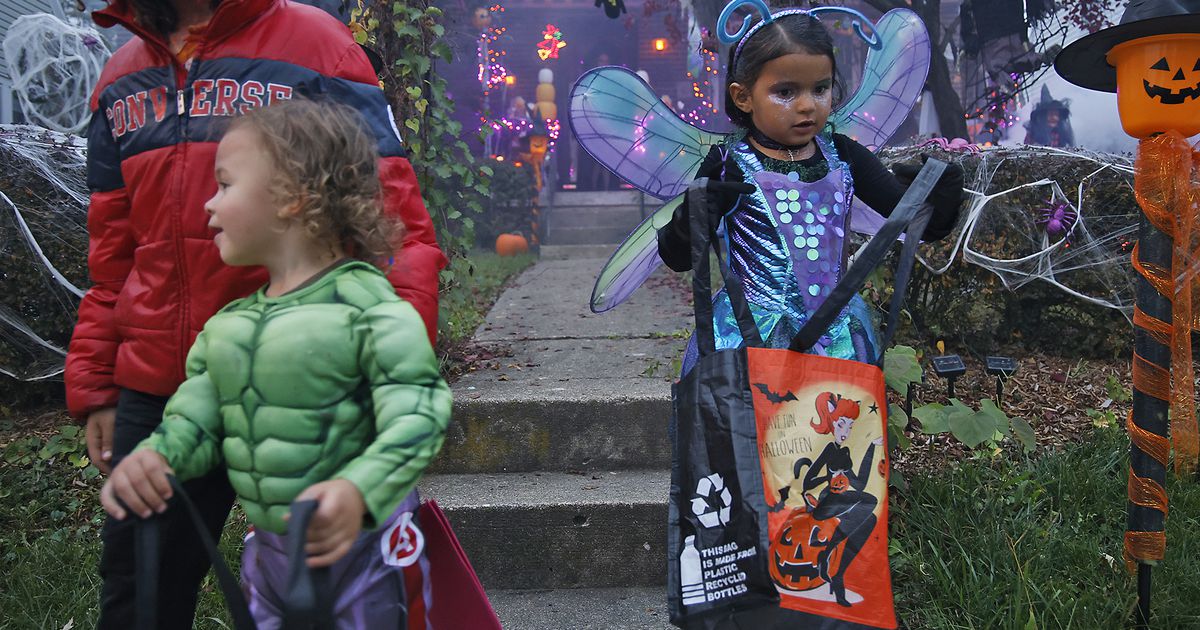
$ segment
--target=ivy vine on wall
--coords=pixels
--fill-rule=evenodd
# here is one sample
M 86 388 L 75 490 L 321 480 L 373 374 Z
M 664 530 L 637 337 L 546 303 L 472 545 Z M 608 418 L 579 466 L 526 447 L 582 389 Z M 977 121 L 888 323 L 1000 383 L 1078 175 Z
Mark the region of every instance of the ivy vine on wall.
M 383 59 L 382 86 L 392 106 L 398 128 L 409 153 L 425 203 L 431 214 L 438 232 L 439 243 L 450 257 L 465 256 L 473 245 L 475 220 L 482 213 L 490 191 L 491 167 L 481 164 L 462 137 L 464 127 L 453 119 L 454 103 L 446 96 L 447 80 L 433 69 L 437 62 L 453 62 L 453 53 L 444 40 L 443 12 L 428 0 L 411 0 L 391 2 L 376 0 L 359 0 L 358 7 L 352 11 L 352 27 L 357 41 L 374 49 Z M 454 282 L 453 271 L 443 271 L 443 284 Z

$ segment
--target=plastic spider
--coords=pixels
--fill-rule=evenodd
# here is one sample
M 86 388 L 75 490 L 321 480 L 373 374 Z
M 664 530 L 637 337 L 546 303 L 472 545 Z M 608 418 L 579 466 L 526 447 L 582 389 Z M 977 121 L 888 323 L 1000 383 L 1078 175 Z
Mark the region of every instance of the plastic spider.
M 1042 226 L 1049 237 L 1057 239 L 1070 232 L 1078 218 L 1078 214 L 1066 203 L 1061 203 L 1056 206 L 1042 210 L 1041 216 L 1035 223 Z
M 972 144 L 967 140 L 960 138 L 948 139 L 943 137 L 941 138 L 931 138 L 917 146 L 935 146 L 943 150 L 953 152 L 981 153 L 978 144 Z

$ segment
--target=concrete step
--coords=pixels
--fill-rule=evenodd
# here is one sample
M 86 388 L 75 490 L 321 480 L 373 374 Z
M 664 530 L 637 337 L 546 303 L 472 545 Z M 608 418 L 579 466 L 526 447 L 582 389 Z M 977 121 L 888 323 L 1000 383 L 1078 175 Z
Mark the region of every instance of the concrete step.
M 596 268 L 597 272 L 602 266 L 604 261 L 610 259 L 617 246 L 612 244 L 588 245 L 563 245 L 543 244 L 540 249 L 540 258 L 547 261 L 570 260 L 597 260 Z
M 582 245 L 605 244 L 610 245 L 612 250 L 616 249 L 617 244 L 621 243 L 636 226 L 636 223 L 625 225 L 614 225 L 606 227 L 574 227 L 557 221 L 552 223 L 546 234 L 546 243 L 557 245 Z
M 669 472 L 665 470 L 604 472 L 583 475 L 560 473 L 522 473 L 467 475 L 431 475 L 420 482 L 423 495 L 438 500 L 486 589 L 543 589 L 660 586 L 666 584 L 666 527 Z
M 630 205 L 637 206 L 642 196 L 641 191 L 631 190 L 607 191 L 554 191 L 553 202 L 554 207 L 585 206 L 611 206 Z M 649 205 L 659 203 L 656 198 L 646 195 L 645 203 Z
M 636 206 L 577 206 L 573 207 L 554 207 L 550 214 L 550 219 L 551 230 L 555 225 L 560 225 L 579 228 L 599 228 L 617 225 L 631 228 L 641 222 L 643 209 Z M 646 213 L 652 212 L 658 206 L 645 206 Z
M 489 590 L 488 594 L 505 630 L 665 630 L 673 627 L 668 622 L 665 590 L 660 587 L 627 587 L 623 588 L 602 588 L 546 590 Z
M 604 262 L 598 259 L 542 260 L 527 270 L 498 299 L 484 324 L 476 331 L 473 342 L 507 356 L 480 363 L 452 384 L 456 406 L 443 451 L 433 463 L 433 471 L 450 473 L 589 470 L 668 467 L 671 454 L 665 431 L 669 418 L 670 383 L 676 375 L 693 317 L 685 291 L 679 289 L 678 279 L 664 272 L 647 281 L 647 285 L 618 308 L 600 315 L 589 312 L 587 305 L 595 275 Z
M 443 448 L 430 469 L 435 472 L 471 473 L 614 470 L 670 466 L 671 451 L 666 432 L 670 414 L 669 384 L 663 379 L 616 380 L 572 378 L 564 364 L 562 380 L 500 382 L 491 386 L 454 384 L 454 411 Z M 676 369 L 662 351 L 657 359 L 633 358 L 666 373 Z M 599 348 L 606 347 L 605 339 L 588 342 Z M 547 346 L 576 343 L 546 341 Z M 575 365 L 576 374 L 588 366 Z M 564 363 L 569 361 L 570 354 L 562 355 Z M 648 340 L 648 349 L 655 340 Z

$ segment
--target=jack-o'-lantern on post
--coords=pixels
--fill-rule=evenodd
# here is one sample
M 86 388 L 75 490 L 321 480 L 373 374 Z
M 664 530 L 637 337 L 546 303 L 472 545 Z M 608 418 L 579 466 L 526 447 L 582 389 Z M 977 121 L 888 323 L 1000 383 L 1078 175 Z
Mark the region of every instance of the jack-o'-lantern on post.
M 1127 424 L 1131 438 L 1128 515 L 1124 554 L 1129 567 L 1137 566 L 1139 603 L 1136 624 L 1143 628 L 1149 623 L 1150 569 L 1165 557 L 1166 469 L 1173 452 L 1175 473 L 1189 476 L 1196 471 L 1199 447 L 1194 397 L 1191 332 L 1200 328 L 1200 288 L 1196 287 L 1200 262 L 1200 220 L 1200 189 L 1194 184 L 1200 171 L 1200 156 L 1186 139 L 1200 132 L 1200 0 L 1131 0 L 1119 25 L 1085 36 L 1065 48 L 1054 62 L 1057 70 L 1066 80 L 1089 89 L 1116 93 L 1121 124 L 1126 133 L 1139 139 L 1134 192 L 1143 211 L 1132 261 L 1139 275 L 1134 316 L 1135 336 L 1133 409 Z

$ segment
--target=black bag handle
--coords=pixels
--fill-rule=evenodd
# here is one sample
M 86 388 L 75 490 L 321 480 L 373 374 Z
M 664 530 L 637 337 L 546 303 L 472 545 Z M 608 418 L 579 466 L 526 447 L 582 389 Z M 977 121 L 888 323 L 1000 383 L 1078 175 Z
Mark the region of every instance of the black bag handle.
M 881 340 L 878 365 L 882 367 L 883 355 L 893 335 L 906 291 L 920 237 L 931 217 L 932 209 L 925 201 L 946 168 L 945 162 L 929 158 L 884 224 L 863 249 L 831 293 L 793 338 L 789 349 L 802 352 L 812 348 L 849 302 L 861 289 L 870 273 L 881 263 L 892 243 L 903 231 L 907 234 L 898 264 L 893 297 L 889 310 L 888 325 Z
M 288 630 L 334 630 L 332 593 L 328 566 L 315 569 L 308 567 L 304 550 L 308 526 L 318 506 L 318 502 L 314 500 L 292 502 L 288 524 L 288 545 L 289 569 L 284 606 L 284 628 Z
M 713 241 L 714 227 L 709 213 L 708 178 L 698 178 L 689 186 L 687 199 L 690 221 L 694 308 L 696 320 L 696 342 L 700 356 L 706 356 L 715 352 L 715 346 L 709 252 L 710 248 L 716 253 L 720 272 L 745 345 L 749 347 L 761 347 L 763 342 L 746 300 L 742 283 L 723 258 L 719 244 Z
M 157 618 L 160 525 L 158 514 L 147 518 L 138 520 L 135 527 L 136 595 L 136 627 L 142 630 L 154 630 L 158 628 Z M 256 626 L 251 615 L 244 594 L 213 540 L 200 513 L 175 476 L 168 474 L 168 481 L 179 503 L 183 505 L 214 569 L 218 583 L 231 614 L 235 630 L 255 630 Z
M 307 566 L 304 549 L 308 527 L 318 502 L 309 500 L 293 502 L 288 523 L 288 547 L 289 569 L 284 607 L 284 629 L 289 630 L 324 630 L 334 628 L 332 594 L 328 568 L 312 569 Z M 135 526 L 136 598 L 136 627 L 142 630 L 157 629 L 158 582 L 161 523 L 157 514 L 148 518 L 138 520 Z M 200 513 L 176 477 L 169 475 L 168 480 L 175 495 L 184 507 L 211 563 L 232 618 L 235 630 L 255 630 L 256 626 L 241 587 L 223 558 Z

